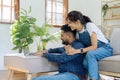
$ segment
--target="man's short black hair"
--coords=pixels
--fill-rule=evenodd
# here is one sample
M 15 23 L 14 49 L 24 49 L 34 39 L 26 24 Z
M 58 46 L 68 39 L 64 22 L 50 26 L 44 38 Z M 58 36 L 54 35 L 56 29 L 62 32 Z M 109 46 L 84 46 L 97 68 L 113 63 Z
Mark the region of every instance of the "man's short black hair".
M 61 30 L 65 32 L 65 33 L 68 32 L 72 33 L 75 38 L 76 36 L 76 30 L 71 30 L 71 28 L 67 25 L 69 24 L 66 24 L 62 26 L 61 29 Z

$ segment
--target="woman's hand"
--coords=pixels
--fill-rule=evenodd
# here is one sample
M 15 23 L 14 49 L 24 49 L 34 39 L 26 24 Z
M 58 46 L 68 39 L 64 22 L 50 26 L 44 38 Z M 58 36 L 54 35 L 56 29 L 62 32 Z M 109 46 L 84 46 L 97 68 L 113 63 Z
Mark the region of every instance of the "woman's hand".
M 66 53 L 69 55 L 73 55 L 78 53 L 78 51 L 79 50 L 75 49 L 69 45 L 66 45 L 65 48 Z

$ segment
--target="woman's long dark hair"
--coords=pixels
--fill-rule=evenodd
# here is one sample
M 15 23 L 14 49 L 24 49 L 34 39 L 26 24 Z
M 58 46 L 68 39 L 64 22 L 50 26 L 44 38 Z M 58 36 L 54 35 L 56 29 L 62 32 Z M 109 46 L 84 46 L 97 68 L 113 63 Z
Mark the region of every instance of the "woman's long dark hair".
M 83 24 L 83 25 L 89 22 L 92 22 L 90 18 L 82 14 L 81 12 L 77 11 L 72 11 L 68 13 L 66 20 L 68 20 L 68 19 L 73 22 L 77 22 L 75 21 L 80 20 L 81 24 Z

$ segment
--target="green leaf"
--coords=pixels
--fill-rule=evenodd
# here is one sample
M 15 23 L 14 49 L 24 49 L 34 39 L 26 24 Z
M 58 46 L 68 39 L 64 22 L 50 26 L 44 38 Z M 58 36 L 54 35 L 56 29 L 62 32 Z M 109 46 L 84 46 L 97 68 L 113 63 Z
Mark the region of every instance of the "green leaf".
M 24 38 L 28 36 L 30 31 L 30 27 L 28 23 L 24 23 L 21 25 L 20 34 L 21 34 L 21 38 Z
M 21 37 L 20 36 L 20 34 L 21 33 L 17 32 L 13 34 L 12 37 L 17 38 Z
M 28 13 L 31 13 L 32 9 L 30 5 Z
M 17 29 L 12 29 L 10 33 L 12 35 L 13 35 L 19 32 Z
M 28 46 L 28 42 L 23 42 L 22 45 L 23 47 Z
M 20 15 L 26 15 L 24 12 L 20 11 L 19 10 Z
M 13 44 L 18 45 L 20 44 L 20 38 L 13 37 L 12 40 Z
M 20 14 L 22 12 L 23 15 L 26 16 L 27 16 L 27 11 L 25 9 L 21 8 Z
M 28 22 L 31 24 L 32 24 L 37 20 L 35 18 L 31 17 L 32 18 L 27 18 Z
M 32 37 L 36 35 L 35 34 L 34 32 L 30 32 L 29 35 L 29 37 L 34 38 Z
M 20 47 L 15 46 L 17 47 L 12 48 L 12 50 L 15 50 L 19 48 Z
M 35 35 L 37 36 L 41 36 L 40 37 L 44 35 L 44 32 L 41 30 L 43 29 L 37 26 L 35 26 L 33 27 L 35 31 Z
M 20 16 L 20 22 L 25 22 L 27 17 L 25 16 Z
M 29 38 L 27 40 L 28 44 L 33 43 L 33 39 Z

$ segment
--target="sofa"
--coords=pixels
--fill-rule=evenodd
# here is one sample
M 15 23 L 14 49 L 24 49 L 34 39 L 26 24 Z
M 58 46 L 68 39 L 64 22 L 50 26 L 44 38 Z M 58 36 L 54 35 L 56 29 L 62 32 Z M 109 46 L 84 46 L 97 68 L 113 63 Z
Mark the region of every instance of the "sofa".
M 98 62 L 98 65 L 100 74 L 102 74 L 115 77 L 120 77 L 120 28 L 114 28 L 112 32 L 111 39 L 110 38 L 110 43 L 113 48 L 113 56 L 112 56 L 105 58 Z

